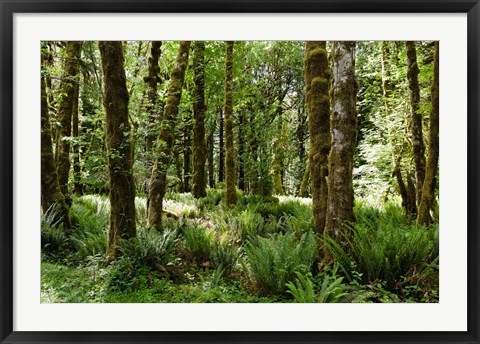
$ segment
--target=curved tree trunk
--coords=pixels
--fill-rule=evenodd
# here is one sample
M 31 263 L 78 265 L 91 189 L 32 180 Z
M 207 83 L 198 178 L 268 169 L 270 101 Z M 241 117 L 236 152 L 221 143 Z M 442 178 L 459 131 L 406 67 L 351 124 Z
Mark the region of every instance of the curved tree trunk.
M 78 141 L 79 133 L 79 110 L 78 103 L 79 97 L 80 87 L 79 83 L 75 83 L 75 88 L 73 101 L 72 116 L 73 114 L 72 123 L 73 152 L 73 167 L 74 191 L 76 195 L 83 195 L 83 187 L 81 183 L 81 177 L 80 154 L 80 145 Z
M 353 157 L 356 143 L 357 129 L 356 97 L 358 88 L 355 76 L 355 42 L 347 41 L 340 41 L 334 43 L 333 67 L 332 122 L 332 143 L 329 157 L 328 204 L 325 232 L 338 239 L 343 226 L 355 220 L 353 209 L 354 203 L 353 176 Z
M 52 142 L 50 121 L 46 89 L 46 82 L 44 77 L 41 77 L 41 203 L 43 212 L 58 211 L 58 214 L 62 221 L 64 230 L 68 232 L 71 228 L 69 218 L 69 208 L 61 191 L 59 186 L 58 179 L 57 170 L 55 166 L 52 148 Z
M 235 163 L 234 161 L 235 157 L 234 148 L 233 125 L 233 98 L 232 94 L 233 74 L 233 55 L 234 41 L 228 41 L 226 50 L 225 73 L 225 105 L 224 110 L 225 118 L 226 160 L 225 164 L 226 180 L 226 202 L 227 206 L 237 204 L 237 199 L 235 183 Z
M 428 152 L 428 157 L 426 169 L 425 179 L 423 184 L 422 195 L 418 212 L 417 224 L 422 225 L 429 224 L 432 220 L 430 214 L 430 210 L 434 204 L 435 198 L 436 176 L 438 167 L 439 151 L 439 42 L 435 42 L 434 69 L 434 75 L 431 89 L 432 109 L 430 115 L 430 128 Z
M 118 254 L 117 247 L 120 240 L 135 237 L 136 233 L 135 210 L 135 187 L 133 175 L 133 151 L 128 109 L 129 98 L 124 67 L 123 45 L 121 41 L 100 41 L 99 46 L 102 65 L 104 85 L 104 99 L 107 155 L 109 176 L 110 222 L 107 255 L 113 257 Z
M 420 90 L 418 80 L 419 69 L 417 61 L 417 57 L 415 44 L 414 40 L 406 42 L 407 64 L 407 74 L 410 92 L 410 105 L 411 125 L 412 129 L 411 136 L 415 166 L 416 196 L 416 201 L 417 205 L 420 203 L 423 183 L 425 176 L 425 148 L 423 140 L 422 123 L 422 115 L 420 112 Z
M 331 140 L 330 127 L 330 112 L 329 81 L 331 73 L 329 69 L 328 56 L 326 49 L 326 42 L 320 42 L 316 41 L 306 43 L 304 63 L 304 75 L 305 79 L 310 139 L 310 149 L 309 156 L 310 168 L 313 216 L 315 229 L 319 234 L 323 234 L 325 226 L 328 192 L 327 180 L 328 172 L 328 156 L 330 149 Z
M 63 95 L 60 102 L 58 114 L 58 122 L 61 123 L 57 133 L 56 154 L 56 159 L 58 178 L 60 189 L 66 198 L 68 204 L 70 203 L 68 193 L 68 185 L 70 166 L 70 140 L 72 133 L 72 122 L 75 92 L 75 86 L 78 82 L 77 77 L 79 69 L 79 64 L 82 42 L 70 41 L 66 43 L 66 57 L 64 65 L 64 73 L 62 77 L 61 88 Z
M 172 156 L 174 141 L 174 137 L 175 121 L 178 114 L 178 109 L 181 98 L 185 73 L 187 67 L 191 41 L 181 41 L 173 71 L 170 80 L 168 92 L 168 97 L 166 102 L 162 124 L 157 140 L 157 148 L 155 153 L 157 157 L 153 166 L 149 186 L 148 226 L 160 230 L 162 222 L 163 200 L 166 189 L 166 182 L 167 169 Z

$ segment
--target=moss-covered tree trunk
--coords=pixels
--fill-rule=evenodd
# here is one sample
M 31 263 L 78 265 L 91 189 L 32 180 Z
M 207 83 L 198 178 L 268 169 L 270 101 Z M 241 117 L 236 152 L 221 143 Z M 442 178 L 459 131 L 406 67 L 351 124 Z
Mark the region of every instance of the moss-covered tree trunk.
M 439 42 L 435 42 L 434 69 L 433 81 L 431 88 L 432 109 L 430 113 L 430 127 L 428 151 L 428 158 L 426 168 L 426 172 L 421 197 L 420 205 L 418 211 L 417 224 L 422 225 L 429 224 L 432 220 L 430 214 L 430 210 L 433 206 L 435 201 L 436 175 L 437 175 L 439 155 Z
M 233 54 L 234 42 L 229 40 L 226 44 L 225 77 L 225 100 L 224 104 L 225 124 L 225 135 L 226 159 L 225 163 L 226 181 L 226 202 L 227 206 L 234 205 L 237 203 L 237 199 L 235 183 L 235 160 L 233 126 L 233 97 L 232 93 L 233 75 Z
M 306 164 L 304 173 L 302 178 L 298 196 L 301 197 L 308 197 L 309 195 L 309 191 L 308 193 L 310 181 L 310 161 L 308 160 Z
M 126 79 L 124 65 L 123 45 L 121 41 L 101 41 L 99 44 L 102 66 L 104 85 L 104 100 L 106 135 L 106 143 L 109 179 L 110 219 L 107 255 L 113 257 L 117 255 L 117 247 L 120 240 L 135 237 L 136 233 L 135 210 L 135 187 L 133 175 L 133 140 L 130 127 L 128 109 L 129 97 L 126 85 Z
M 72 41 L 66 42 L 66 54 L 62 79 L 60 87 L 62 91 L 62 96 L 60 102 L 58 113 L 58 122 L 60 125 L 57 132 L 56 152 L 55 156 L 57 166 L 58 180 L 60 188 L 68 203 L 70 203 L 70 198 L 68 192 L 68 184 L 70 168 L 70 155 L 72 128 L 72 122 L 75 92 L 76 85 L 78 82 L 77 78 L 79 69 L 79 63 L 81 52 L 82 42 Z
M 209 184 L 210 188 L 214 188 L 215 184 L 214 169 L 214 133 L 215 129 L 216 128 L 212 128 L 210 133 L 208 136 L 207 144 L 208 154 L 208 172 Z M 215 127 L 215 121 L 214 123 L 214 127 Z
M 420 90 L 418 80 L 419 69 L 417 61 L 416 47 L 414 41 L 406 41 L 407 65 L 407 74 L 410 93 L 410 105 L 411 127 L 411 137 L 415 167 L 416 197 L 416 205 L 420 203 L 423 182 L 425 178 L 425 148 L 423 140 L 422 121 L 422 115 L 420 112 Z
M 279 117 L 277 124 L 277 136 L 274 140 L 273 145 L 273 152 L 272 173 L 274 189 L 274 193 L 277 195 L 284 195 L 283 180 L 283 173 L 284 167 L 285 153 L 283 145 L 285 139 L 284 134 L 283 120 Z
M 314 41 L 306 43 L 304 62 L 304 76 L 306 87 L 307 107 L 308 113 L 310 140 L 310 150 L 309 154 L 312 198 L 312 204 L 315 229 L 317 233 L 323 234 L 325 226 L 328 195 L 327 177 L 328 175 L 328 156 L 330 149 L 331 140 L 330 127 L 330 112 L 329 81 L 331 73 L 329 69 L 328 56 L 326 49 L 326 42 Z
M 69 208 L 59 187 L 57 171 L 55 164 L 52 148 L 51 126 L 50 123 L 45 78 L 41 76 L 41 202 L 43 213 L 52 212 L 58 212 L 59 219 L 63 222 L 63 228 L 68 232 L 71 228 L 69 218 Z M 42 61 L 44 58 L 44 53 L 42 53 Z
M 78 108 L 79 100 L 80 84 L 76 82 L 73 100 L 72 117 L 72 128 L 73 150 L 73 171 L 74 187 L 74 191 L 76 195 L 83 195 L 83 188 L 81 182 L 81 175 L 80 154 L 79 131 L 79 106 Z
M 159 59 L 161 55 L 161 51 L 162 41 L 152 41 L 151 44 L 150 55 L 148 59 L 148 75 L 144 77 L 144 81 L 148 84 L 147 98 L 148 96 L 148 102 L 146 106 L 146 110 L 148 117 L 147 126 L 147 134 L 145 138 L 145 148 L 147 152 L 152 152 L 153 144 L 156 134 L 154 123 L 159 122 L 158 109 L 158 101 L 157 90 L 158 86 L 162 81 L 160 75 Z
M 191 41 L 181 41 L 169 84 L 168 95 L 164 111 L 162 125 L 158 135 L 155 153 L 156 159 L 153 167 L 149 185 L 148 226 L 160 230 L 162 222 L 163 200 L 166 189 L 166 183 L 167 169 L 171 161 L 174 142 L 174 132 L 176 119 L 181 98 L 186 68 L 187 68 Z
M 191 192 L 190 184 L 191 172 L 190 166 L 191 168 L 192 144 L 191 140 L 192 132 L 192 116 L 190 112 L 188 112 L 185 119 L 183 130 L 183 185 L 182 192 Z
M 219 182 L 223 182 L 225 178 L 225 174 L 224 170 L 225 166 L 225 155 L 224 134 L 224 124 L 223 109 L 221 109 L 219 115 L 219 171 L 218 180 Z
M 243 191 L 245 191 L 245 160 L 244 162 L 245 156 L 245 132 L 244 128 L 245 124 L 245 114 L 242 110 L 239 115 L 238 128 L 238 188 Z
M 343 225 L 354 222 L 355 218 L 353 210 L 354 204 L 353 175 L 353 158 L 355 149 L 357 132 L 357 118 L 356 106 L 357 84 L 355 76 L 355 42 L 349 41 L 339 41 L 334 43 L 333 62 L 332 116 L 331 124 L 332 128 L 332 142 L 329 157 L 328 198 L 325 232 L 335 238 L 340 239 Z
M 204 56 L 205 48 L 205 42 L 199 41 L 194 43 L 194 55 L 193 59 L 194 79 L 194 99 L 193 106 L 194 110 L 193 137 L 193 184 L 192 193 L 195 198 L 206 197 L 206 182 L 205 167 L 207 155 L 207 147 L 205 135 L 205 113 L 206 109 L 205 102 L 205 60 Z

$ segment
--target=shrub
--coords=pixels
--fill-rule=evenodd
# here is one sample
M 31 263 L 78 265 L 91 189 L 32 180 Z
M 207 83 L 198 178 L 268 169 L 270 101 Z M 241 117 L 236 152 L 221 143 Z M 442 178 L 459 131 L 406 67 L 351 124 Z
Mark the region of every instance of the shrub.
M 315 258 L 316 250 L 316 242 L 313 234 L 311 232 L 304 234 L 299 240 L 293 233 L 283 234 L 275 234 L 271 235 L 267 238 L 257 236 L 249 240 L 244 247 L 245 253 L 245 259 L 244 268 L 247 272 L 251 282 L 263 294 L 283 294 L 286 290 L 286 284 L 294 279 L 297 272 L 302 273 L 308 273 L 311 269 Z
M 59 210 L 54 203 L 47 212 L 43 213 L 41 217 L 41 241 L 42 253 L 46 254 L 47 257 L 52 258 L 61 259 L 68 249 L 68 239 L 64 232 L 62 220 L 59 214 Z

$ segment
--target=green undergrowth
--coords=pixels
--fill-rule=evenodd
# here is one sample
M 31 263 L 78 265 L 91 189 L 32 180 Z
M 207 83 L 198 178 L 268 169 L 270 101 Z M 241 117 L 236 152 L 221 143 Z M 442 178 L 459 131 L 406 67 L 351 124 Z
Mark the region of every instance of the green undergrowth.
M 146 229 L 146 201 L 144 197 L 136 197 L 137 237 L 119 243 L 120 255 L 115 259 L 106 259 L 109 207 L 108 197 L 98 195 L 88 195 L 74 198 L 69 214 L 73 228 L 72 233 L 68 237 L 54 215 L 42 216 L 42 302 L 242 302 L 438 302 L 438 225 L 418 227 L 404 215 L 400 205 L 390 203 L 381 207 L 358 202 L 355 208 L 356 222 L 345 229 L 339 242 L 327 237 L 320 238 L 314 233 L 310 200 L 296 197 L 265 197 L 238 193 L 238 206 L 225 207 L 223 189 L 209 189 L 206 198 L 195 199 L 188 193 L 167 193 L 164 207 L 167 214 L 162 232 Z M 322 252 L 327 252 L 329 258 L 325 259 Z

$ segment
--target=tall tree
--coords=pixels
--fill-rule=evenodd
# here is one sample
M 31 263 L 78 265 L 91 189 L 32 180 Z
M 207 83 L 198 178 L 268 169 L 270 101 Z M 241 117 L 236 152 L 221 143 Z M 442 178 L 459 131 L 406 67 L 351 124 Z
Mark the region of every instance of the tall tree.
M 56 155 L 56 160 L 59 186 L 66 199 L 69 204 L 68 185 L 70 166 L 70 144 L 72 132 L 72 122 L 74 103 L 74 97 L 79 95 L 75 91 L 78 82 L 77 77 L 79 70 L 79 64 L 82 42 L 72 41 L 66 42 L 66 54 L 64 66 L 64 72 L 62 77 L 61 86 L 62 96 L 60 102 L 58 113 L 58 121 L 60 126 L 57 132 Z
M 426 168 L 426 172 L 421 195 L 421 199 L 418 211 L 417 224 L 422 225 L 429 224 L 432 220 L 430 214 L 430 210 L 433 206 L 435 201 L 435 194 L 436 176 L 438 168 L 439 152 L 439 42 L 435 42 L 434 69 L 433 80 L 431 88 L 431 92 L 432 108 L 430 114 L 430 130 L 429 137 L 428 156 Z
M 147 97 L 148 95 L 148 102 L 146 107 L 146 111 L 148 116 L 148 123 L 147 134 L 145 140 L 145 148 L 148 153 L 152 150 L 153 144 L 155 138 L 154 123 L 159 122 L 158 113 L 158 99 L 157 90 L 158 86 L 162 81 L 160 74 L 159 60 L 161 53 L 162 41 L 152 41 L 151 44 L 150 55 L 148 59 L 148 75 L 144 77 L 144 80 L 148 86 Z
M 128 105 L 129 101 L 124 64 L 123 45 L 121 41 L 99 41 L 104 84 L 104 99 L 106 135 L 106 144 L 109 178 L 110 222 L 107 255 L 115 257 L 118 253 L 117 247 L 120 240 L 135 237 L 136 233 L 135 210 L 135 187 L 133 175 L 133 140 L 129 120 Z
M 401 165 L 401 161 L 403 150 L 403 146 L 401 144 L 402 150 L 398 152 L 396 148 L 398 146 L 395 142 L 394 138 L 395 134 L 392 130 L 392 126 L 388 126 L 388 138 L 392 147 L 392 161 L 393 169 L 392 174 L 396 179 L 400 195 L 402 199 L 402 205 L 405 210 L 406 214 L 412 215 L 416 213 L 416 199 L 414 183 L 410 174 L 407 175 L 407 185 L 405 182 L 402 174 Z M 391 78 L 391 66 L 390 61 L 391 57 L 389 43 L 386 41 L 382 41 L 381 46 L 382 83 L 383 99 L 386 118 L 392 120 L 393 113 L 391 103 L 391 95 L 393 86 Z
M 182 192 L 191 192 L 190 183 L 191 171 L 190 173 L 192 150 L 192 139 L 191 141 L 193 123 L 192 122 L 192 113 L 189 111 L 183 114 L 185 115 L 183 130 L 183 185 Z
M 57 171 L 54 160 L 52 148 L 51 126 L 50 123 L 46 87 L 46 83 L 45 76 L 41 76 L 41 81 L 41 203 L 43 212 L 58 211 L 59 217 L 63 223 L 64 230 L 69 231 L 71 228 L 69 218 L 69 208 L 59 187 Z M 42 50 L 42 62 L 44 62 L 46 53 Z
M 225 178 L 225 155 L 224 134 L 224 122 L 223 109 L 220 109 L 219 116 L 219 173 L 218 180 L 219 182 L 223 182 Z
M 208 156 L 208 174 L 209 184 L 210 188 L 214 188 L 215 184 L 214 173 L 214 141 L 215 121 L 214 124 L 214 128 L 212 128 L 209 135 L 208 136 L 207 144 Z
M 233 97 L 232 93 L 233 75 L 233 55 L 234 41 L 226 41 L 226 48 L 225 73 L 225 102 L 224 109 L 225 119 L 226 159 L 225 163 L 226 179 L 226 202 L 227 206 L 237 204 L 237 199 L 235 183 L 235 162 L 233 126 Z
M 193 65 L 194 73 L 194 95 L 193 106 L 194 112 L 193 135 L 193 184 L 192 193 L 195 198 L 206 197 L 206 185 L 205 166 L 207 154 L 207 145 L 205 135 L 205 113 L 206 109 L 205 102 L 205 60 L 204 56 L 205 50 L 205 42 L 199 41 L 194 43 L 193 49 L 194 49 Z
M 425 176 L 425 148 L 423 140 L 422 121 L 422 115 L 420 111 L 420 91 L 418 79 L 419 69 L 417 61 L 417 56 L 415 42 L 413 41 L 406 41 L 407 65 L 407 74 L 410 92 L 410 104 L 411 126 L 411 137 L 415 167 L 416 197 L 417 206 L 421 199 L 422 187 Z
M 325 226 L 328 195 L 327 177 L 328 175 L 328 156 L 330 149 L 331 142 L 330 125 L 330 112 L 329 81 L 331 73 L 329 68 L 328 55 L 326 49 L 326 42 L 322 41 L 311 41 L 306 43 L 304 62 L 304 76 L 305 80 L 310 139 L 309 165 L 311 178 L 312 204 L 315 230 L 320 234 L 323 234 Z
M 81 183 L 81 176 L 80 153 L 79 130 L 79 100 L 80 84 L 77 82 L 75 85 L 72 110 L 72 122 L 73 160 L 73 167 L 74 191 L 76 195 L 83 195 L 83 187 Z
M 162 222 L 163 200 L 166 189 L 166 183 L 167 169 L 172 156 L 174 141 L 174 137 L 175 121 L 178 114 L 178 109 L 181 99 L 185 73 L 188 63 L 191 41 L 181 41 L 176 59 L 169 83 L 168 96 L 164 111 L 162 125 L 158 135 L 156 146 L 156 159 L 153 167 L 149 185 L 148 226 L 160 230 Z
M 355 42 L 349 41 L 339 41 L 334 43 L 333 54 L 333 76 L 332 103 L 332 142 L 329 157 L 328 196 L 328 205 L 325 232 L 338 239 L 343 225 L 356 220 L 353 211 L 354 201 L 353 178 L 353 161 L 357 132 L 356 124 L 357 120 L 356 106 L 357 84 L 355 77 Z

